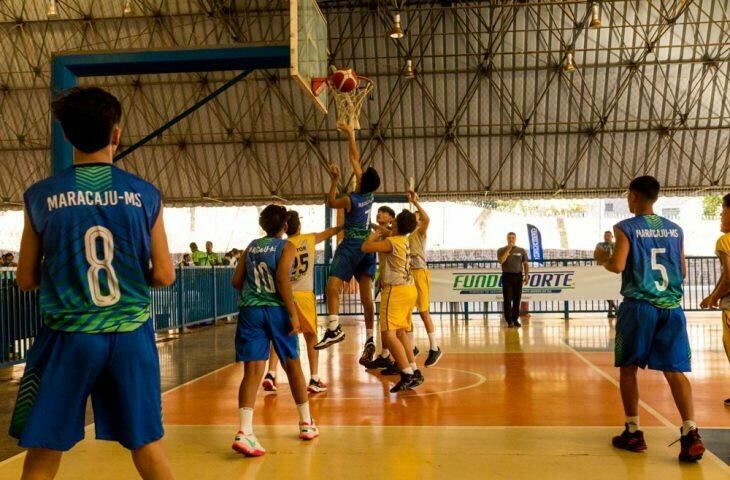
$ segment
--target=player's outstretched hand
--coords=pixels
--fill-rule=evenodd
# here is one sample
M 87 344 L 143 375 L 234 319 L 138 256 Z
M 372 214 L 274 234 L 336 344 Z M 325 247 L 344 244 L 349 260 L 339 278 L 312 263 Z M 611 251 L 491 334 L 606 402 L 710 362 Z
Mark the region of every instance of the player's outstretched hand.
M 411 190 L 409 190 L 408 193 L 407 192 L 409 202 L 412 203 L 417 202 L 419 199 L 418 195 L 415 191 Z
M 339 179 L 341 174 L 340 171 L 340 167 L 335 164 L 330 164 L 329 169 L 329 173 L 332 178 L 332 179 L 337 180 Z

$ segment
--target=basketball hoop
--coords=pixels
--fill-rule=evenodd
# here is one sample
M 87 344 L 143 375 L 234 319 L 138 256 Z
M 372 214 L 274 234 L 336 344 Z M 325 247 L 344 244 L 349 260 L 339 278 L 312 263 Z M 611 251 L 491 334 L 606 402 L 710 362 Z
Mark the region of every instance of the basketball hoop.
M 360 129 L 359 118 L 364 101 L 368 94 L 374 89 L 374 82 L 367 77 L 357 76 L 358 86 L 350 92 L 343 92 L 334 86 L 330 77 L 324 78 L 316 78 L 312 80 L 312 88 L 316 95 L 320 93 L 326 85 L 334 97 L 335 103 L 338 129 L 341 125 L 351 126 L 355 131 Z

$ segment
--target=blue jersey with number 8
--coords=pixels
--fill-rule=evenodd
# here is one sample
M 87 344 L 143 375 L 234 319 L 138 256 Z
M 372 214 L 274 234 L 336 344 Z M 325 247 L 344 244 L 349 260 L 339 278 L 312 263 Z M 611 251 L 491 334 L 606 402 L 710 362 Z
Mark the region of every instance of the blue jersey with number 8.
M 626 267 L 622 274 L 622 284 L 621 293 L 624 297 L 647 301 L 658 308 L 676 308 L 681 306 L 683 274 L 682 258 L 683 246 L 683 231 L 678 225 L 665 218 L 655 215 L 643 215 L 624 220 L 615 226 L 626 235 L 630 244 Z
M 284 306 L 284 302 L 279 294 L 276 282 L 276 275 L 277 267 L 287 240 L 275 237 L 265 237 L 252 241 L 246 250 L 246 275 L 238 306 L 244 307 Z
M 109 164 L 77 164 L 32 186 L 24 194 L 26 210 L 33 229 L 40 239 L 42 257 L 40 295 L 40 307 L 44 323 L 51 329 L 70 332 L 101 333 L 133 331 L 150 319 L 150 300 L 149 277 L 151 250 L 151 231 L 161 210 L 161 196 L 159 190 L 147 181 Z

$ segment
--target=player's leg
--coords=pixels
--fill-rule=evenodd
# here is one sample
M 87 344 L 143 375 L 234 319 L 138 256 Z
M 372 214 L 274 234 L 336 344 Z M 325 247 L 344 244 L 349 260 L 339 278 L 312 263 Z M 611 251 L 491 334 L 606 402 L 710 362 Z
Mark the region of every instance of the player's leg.
M 672 309 L 660 309 L 660 321 L 657 326 L 649 360 L 649 368 L 662 371 L 669 385 L 676 405 L 682 419 L 681 434 L 681 449 L 678 460 L 685 462 L 694 462 L 702 458 L 705 448 L 700 437 L 695 420 L 691 385 L 684 373 L 691 371 L 691 350 L 687 331 L 685 314 L 680 307 Z
M 306 390 L 310 393 L 320 393 L 327 390 L 327 385 L 323 382 L 319 376 L 319 351 L 314 348 L 317 342 L 317 323 L 316 300 L 314 292 L 294 292 L 295 301 L 298 309 L 300 323 L 305 341 L 310 371 L 310 380 Z
M 432 318 L 430 314 L 430 291 L 431 275 L 429 269 L 419 269 L 414 271 L 414 279 L 418 295 L 417 300 L 417 306 L 421 319 L 425 326 L 429 341 L 429 353 L 424 365 L 428 367 L 436 365 L 443 355 L 436 339 L 435 329 Z
M 288 312 L 282 307 L 272 307 L 267 309 L 269 333 L 272 343 L 277 351 L 288 379 L 292 395 L 296 404 L 299 417 L 300 438 L 304 440 L 310 440 L 317 437 L 319 433 L 311 414 L 307 391 L 307 385 L 299 358 L 298 336 L 290 335 L 291 325 Z
M 613 438 L 613 443 L 615 447 L 635 452 L 639 452 L 647 449 L 642 432 L 639 427 L 639 392 L 637 376 L 639 367 L 647 366 L 655 326 L 658 320 L 657 309 L 647 302 L 628 299 L 619 306 L 616 328 L 615 351 L 615 366 L 620 368 L 620 387 L 621 397 L 625 414 L 625 428 L 622 434 Z
M 345 335 L 341 328 L 339 321 L 340 295 L 341 295 L 345 280 L 342 278 L 332 275 L 330 275 L 327 282 L 326 291 L 328 313 L 327 320 L 327 326 L 324 334 L 322 338 L 314 347 L 319 350 L 327 348 L 344 340 Z M 340 265 L 342 264 L 343 260 L 340 260 Z M 344 267 L 340 267 L 341 271 Z
M 268 392 L 274 392 L 278 390 L 278 386 L 276 378 L 277 374 L 277 369 L 280 362 L 277 354 L 275 349 L 271 349 L 268 364 L 268 370 L 265 375 L 262 384 L 263 389 Z
M 366 334 L 366 339 L 363 351 L 359 360 L 360 364 L 367 367 L 373 360 L 375 354 L 374 329 L 374 305 L 372 285 L 372 277 L 367 273 L 360 273 L 358 279 L 361 300 L 365 322 Z
M 503 315 L 508 327 L 512 327 L 512 305 L 513 305 L 512 301 L 514 294 L 514 282 L 511 281 L 511 275 L 506 273 L 502 273 L 503 295 Z
M 50 480 L 54 478 L 57 473 L 60 466 L 62 455 L 62 451 L 53 450 L 42 448 L 30 448 L 27 452 L 24 462 L 21 480 Z
M 244 371 L 238 394 L 238 407 L 240 426 L 232 447 L 236 451 L 247 456 L 260 456 L 264 454 L 265 450 L 258 441 L 253 431 L 253 415 L 257 391 L 266 368 L 266 362 L 270 355 L 270 339 L 267 333 L 265 307 L 245 307 L 240 309 L 235 342 L 236 350 L 236 361 L 244 363 Z
M 174 475 L 169 461 L 163 447 L 161 439 L 147 444 L 140 448 L 132 451 L 132 457 L 136 468 L 142 479 L 147 480 L 166 480 L 173 479 Z
M 730 362 L 730 310 L 722 310 L 722 344 L 725 349 L 725 354 L 727 357 L 728 362 Z M 730 408 L 730 397 L 725 399 L 725 406 Z
M 520 309 L 521 299 L 523 287 L 523 280 L 521 275 L 516 275 L 514 279 L 513 294 L 511 311 L 512 315 L 512 324 L 517 327 L 521 327 L 521 323 L 519 321 L 520 313 Z

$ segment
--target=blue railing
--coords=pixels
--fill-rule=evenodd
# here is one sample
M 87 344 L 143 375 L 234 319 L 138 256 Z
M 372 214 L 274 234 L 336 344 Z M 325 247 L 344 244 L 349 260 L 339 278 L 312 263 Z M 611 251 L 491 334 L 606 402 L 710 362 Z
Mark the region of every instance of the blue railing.
M 237 313 L 237 292 L 230 286 L 234 269 L 225 267 L 187 267 L 177 269 L 177 278 L 174 284 L 168 287 L 152 290 L 152 317 L 156 331 L 163 332 L 211 322 Z M 42 323 L 38 299 L 38 291 L 22 292 L 15 286 L 15 269 L 0 269 L 0 365 L 16 363 L 24 361 L 26 353 Z
M 185 327 L 211 322 L 237 313 L 237 292 L 229 285 L 234 269 L 229 267 L 190 267 L 178 268 L 176 282 L 169 287 L 152 290 L 152 314 L 156 331 L 180 330 Z M 15 284 L 15 271 L 10 269 L 0 269 L 0 365 L 24 361 L 26 352 L 42 323 L 38 303 L 38 292 L 20 292 Z M 712 291 L 720 273 L 720 265 L 715 257 L 692 257 L 688 259 L 688 273 L 684 288 L 683 308 L 688 311 L 698 311 L 700 301 Z M 609 308 L 605 300 L 588 301 L 546 301 L 530 303 L 530 313 L 558 313 L 568 318 L 570 313 L 605 312 Z M 470 315 L 487 315 L 501 312 L 501 305 L 497 302 L 435 302 L 431 304 L 431 313 L 459 316 L 468 320 Z M 363 315 L 356 284 L 346 286 L 341 299 L 340 315 L 348 316 Z M 326 314 L 325 292 L 329 269 L 329 265 L 317 264 L 315 268 L 315 291 L 318 302 L 318 314 Z M 429 268 L 496 268 L 498 263 L 494 260 L 429 262 Z M 545 261 L 545 266 L 570 266 L 595 264 L 592 260 L 557 259 Z

